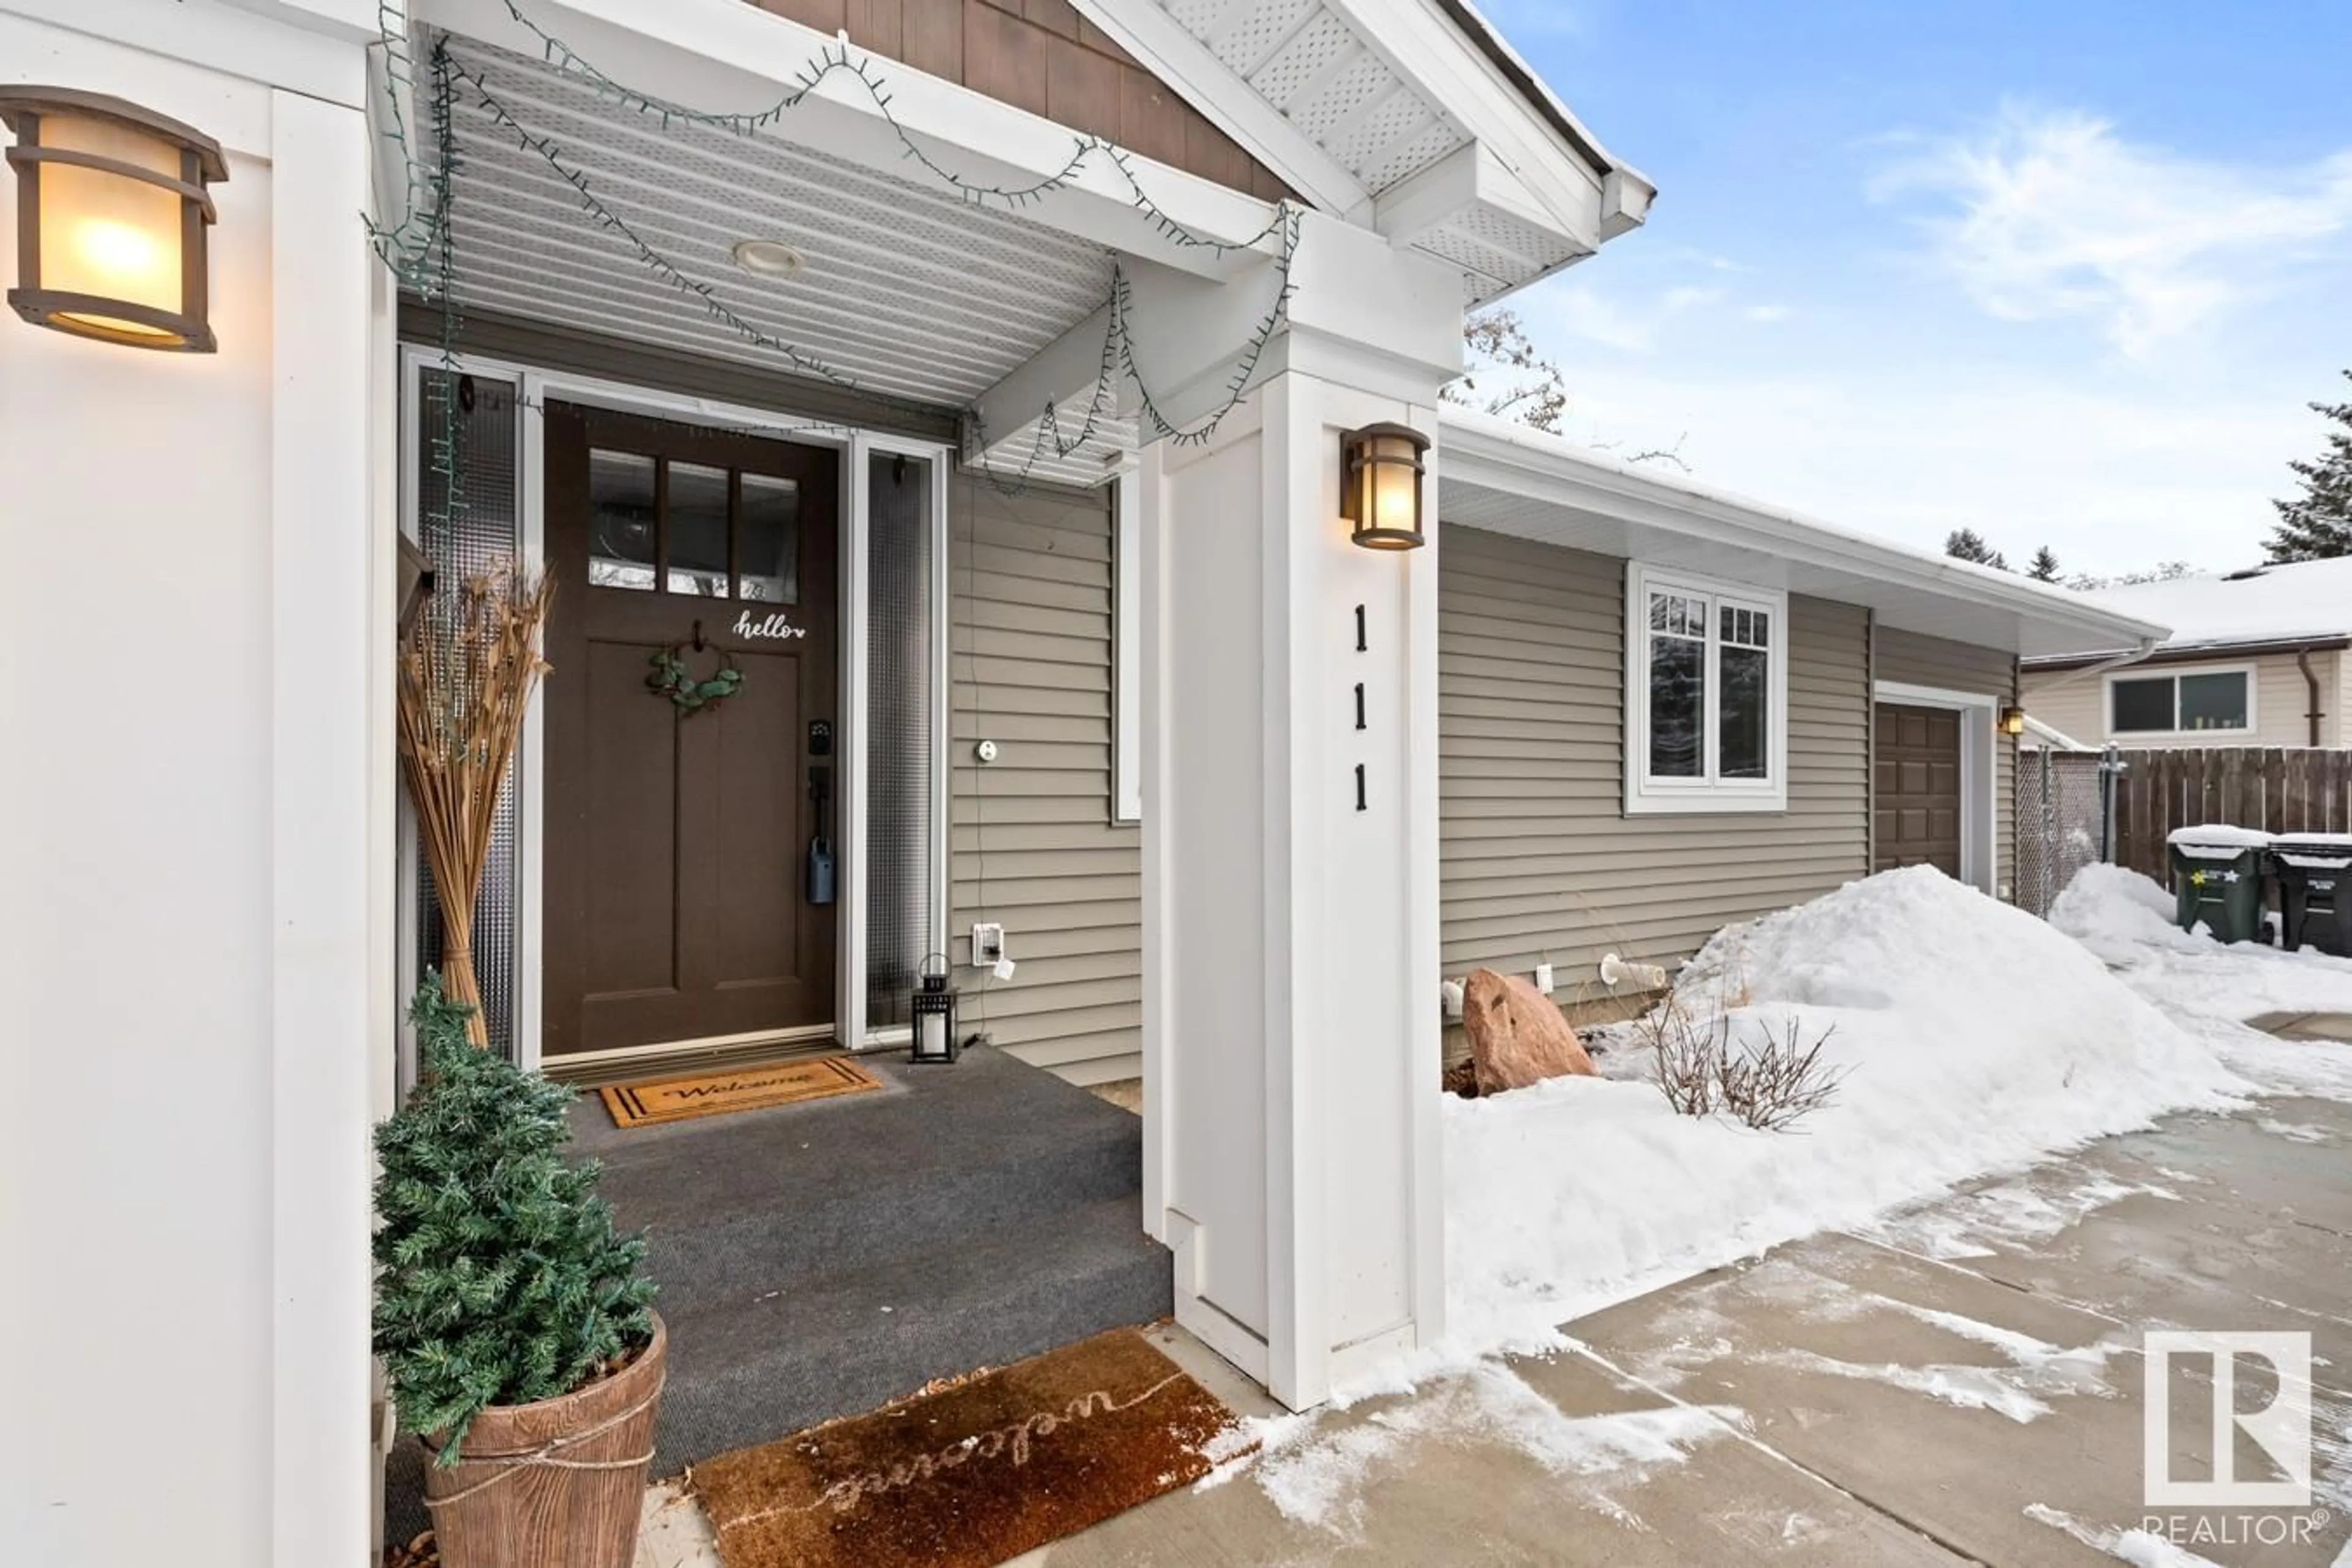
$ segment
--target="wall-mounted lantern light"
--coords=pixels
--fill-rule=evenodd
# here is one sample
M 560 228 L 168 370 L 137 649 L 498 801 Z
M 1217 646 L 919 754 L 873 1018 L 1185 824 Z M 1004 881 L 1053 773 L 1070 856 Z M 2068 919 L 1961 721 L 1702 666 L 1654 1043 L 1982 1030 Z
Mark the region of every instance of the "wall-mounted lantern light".
M 1424 457 L 1430 438 L 1404 425 L 1385 423 L 1346 433 L 1341 437 L 1342 473 L 1341 514 L 1351 525 L 1354 543 L 1370 549 L 1401 550 L 1418 548 L 1425 542 L 1423 521 Z
M 220 146 L 187 126 L 118 99 L 57 87 L 0 87 L 0 120 L 16 137 L 5 155 L 17 179 L 18 276 L 7 302 L 26 321 L 110 342 L 179 352 L 212 353 L 217 345 L 207 319 L 206 230 L 217 215 L 205 186 L 228 177 Z
M 926 959 L 910 998 L 912 1026 L 911 1062 L 921 1064 L 953 1064 L 958 1058 L 961 1043 L 957 1039 L 956 1009 L 958 993 L 950 986 L 947 962 L 942 955 L 934 954 Z
M 2025 731 L 2027 715 L 2021 706 L 2003 706 L 1999 716 L 2000 728 L 2002 733 L 2011 737 L 2021 736 Z

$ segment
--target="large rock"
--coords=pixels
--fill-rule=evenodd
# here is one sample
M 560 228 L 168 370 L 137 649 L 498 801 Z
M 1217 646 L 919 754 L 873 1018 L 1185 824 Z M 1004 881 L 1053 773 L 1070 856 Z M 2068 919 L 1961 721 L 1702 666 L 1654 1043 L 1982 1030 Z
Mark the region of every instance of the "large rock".
M 1464 1019 L 1478 1092 L 1482 1096 L 1528 1086 L 1550 1078 L 1570 1074 L 1594 1076 L 1597 1071 L 1559 1008 L 1526 979 L 1483 969 L 1472 972 L 1465 985 Z

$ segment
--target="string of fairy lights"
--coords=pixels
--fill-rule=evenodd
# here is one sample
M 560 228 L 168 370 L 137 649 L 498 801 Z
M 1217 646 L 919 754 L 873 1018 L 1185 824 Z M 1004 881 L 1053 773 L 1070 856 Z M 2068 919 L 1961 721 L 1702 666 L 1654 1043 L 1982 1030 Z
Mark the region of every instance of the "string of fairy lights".
M 971 180 L 946 164 L 908 131 L 893 110 L 888 78 L 874 60 L 843 42 L 828 46 L 802 68 L 774 102 L 753 111 L 709 111 L 650 94 L 609 73 L 539 24 L 517 0 L 501 0 L 507 14 L 539 44 L 544 62 L 591 89 L 598 98 L 655 121 L 664 132 L 688 125 L 753 140 L 770 136 L 827 80 L 841 78 L 862 86 L 910 163 L 972 205 L 1017 212 L 1072 185 L 1091 167 L 1108 167 L 1121 179 L 1130 203 L 1167 244 L 1219 255 L 1273 247 L 1273 297 L 1241 347 L 1217 407 L 1190 423 L 1174 418 L 1155 394 L 1136 353 L 1135 292 L 1123 267 L 1113 261 L 1097 372 L 1080 413 L 1049 400 L 1041 411 L 1030 449 L 1011 470 L 986 459 L 991 438 L 977 406 L 961 409 L 968 463 L 1007 494 L 1019 491 L 1048 459 L 1066 460 L 1103 433 L 1124 380 L 1150 437 L 1180 445 L 1205 444 L 1244 398 L 1267 349 L 1288 316 L 1300 226 L 1298 208 L 1286 201 L 1261 231 L 1242 239 L 1223 238 L 1185 226 L 1151 199 L 1128 152 L 1098 135 L 1073 132 L 1070 157 L 1051 174 L 1023 186 Z M 722 330 L 802 374 L 908 411 L 936 416 L 937 407 L 870 387 L 819 353 L 760 327 L 660 248 L 600 195 L 593 181 L 552 138 L 532 128 L 480 69 L 457 59 L 444 36 L 432 43 L 424 80 L 425 151 L 411 132 L 409 102 L 420 87 L 402 0 L 379 0 L 388 137 L 395 145 L 406 184 L 404 211 L 394 225 L 367 224 L 372 245 L 401 283 L 437 308 L 443 390 L 427 456 L 450 519 L 464 511 L 460 413 L 454 395 L 463 331 L 455 211 L 465 167 L 457 135 L 459 98 L 500 136 L 546 166 L 571 193 L 583 215 L 622 244 L 646 270 Z

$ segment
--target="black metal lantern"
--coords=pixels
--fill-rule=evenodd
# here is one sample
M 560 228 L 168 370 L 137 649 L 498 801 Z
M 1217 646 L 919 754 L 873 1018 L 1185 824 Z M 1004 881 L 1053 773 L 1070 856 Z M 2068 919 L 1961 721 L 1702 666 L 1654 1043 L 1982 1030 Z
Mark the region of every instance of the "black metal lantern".
M 0 120 L 17 139 L 5 153 L 18 184 L 18 279 L 6 296 L 10 306 L 28 322 L 109 342 L 175 352 L 215 353 L 217 344 L 208 322 L 207 229 L 217 216 L 206 186 L 228 177 L 220 145 L 184 124 L 119 99 L 71 89 L 44 87 L 0 87 Z
M 2027 713 L 2020 707 L 2011 705 L 2001 708 L 1999 716 L 1999 727 L 2001 733 L 2011 737 L 2021 736 L 2027 729 Z
M 1430 444 L 1428 437 L 1402 424 L 1382 423 L 1343 434 L 1341 440 L 1342 468 L 1341 515 L 1353 525 L 1352 542 L 1370 549 L 1400 550 L 1418 548 L 1425 542 L 1423 521 L 1424 455 Z
M 934 953 L 925 960 L 910 1000 L 912 1028 L 911 1061 L 918 1064 L 953 1064 L 960 1053 L 956 1017 L 958 993 L 949 985 L 948 963 L 944 956 Z

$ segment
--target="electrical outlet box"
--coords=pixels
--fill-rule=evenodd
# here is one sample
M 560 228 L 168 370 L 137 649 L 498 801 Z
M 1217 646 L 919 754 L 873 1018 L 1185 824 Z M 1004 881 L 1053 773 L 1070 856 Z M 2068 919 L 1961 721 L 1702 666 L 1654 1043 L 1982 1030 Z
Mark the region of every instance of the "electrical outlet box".
M 1005 958 L 1005 928 L 1001 922 L 976 923 L 971 928 L 971 963 L 974 968 L 992 968 Z
M 1534 972 L 1534 984 L 1537 990 L 1545 994 L 1550 994 L 1554 990 L 1554 969 L 1552 964 L 1545 963 L 1538 964 Z

